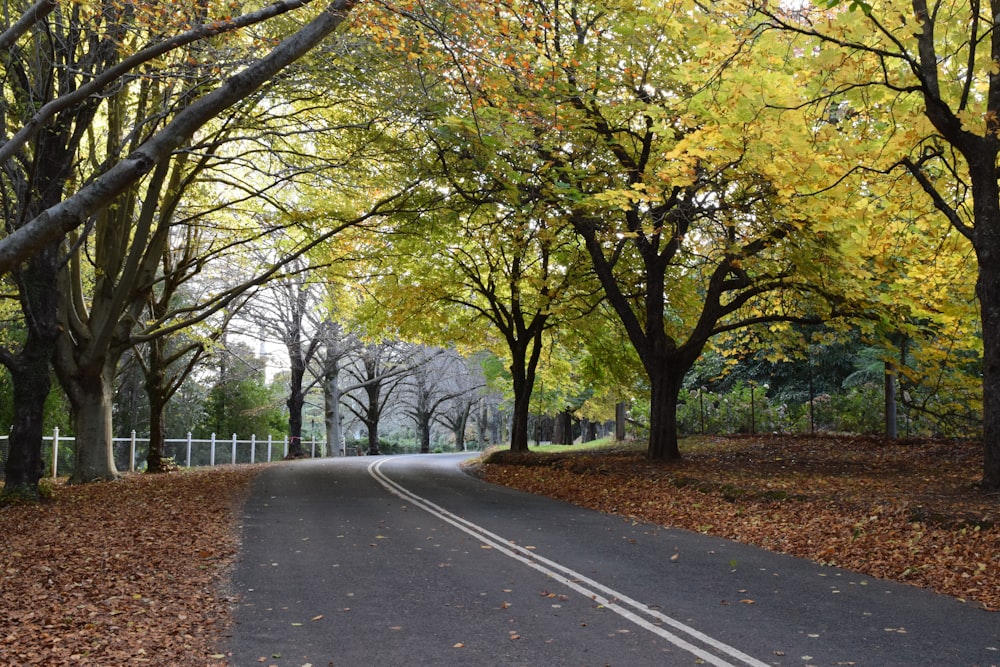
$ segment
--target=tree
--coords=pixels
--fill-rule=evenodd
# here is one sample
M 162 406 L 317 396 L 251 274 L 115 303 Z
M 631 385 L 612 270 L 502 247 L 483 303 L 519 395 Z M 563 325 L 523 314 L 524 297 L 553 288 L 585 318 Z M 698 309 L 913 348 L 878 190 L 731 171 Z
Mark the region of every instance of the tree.
M 474 407 L 478 406 L 485 407 L 482 392 L 486 385 L 485 378 L 475 359 L 462 358 L 456 353 L 451 355 L 451 361 L 449 366 L 455 370 L 441 379 L 445 387 L 450 393 L 450 397 L 442 403 L 441 410 L 435 419 L 451 430 L 456 451 L 466 451 L 466 432 L 470 416 Z M 485 437 L 479 439 L 485 442 Z
M 6 236 L 0 240 L 0 272 L 13 272 L 24 285 L 25 307 L 40 315 L 19 358 L 4 354 L 2 361 L 14 370 L 20 384 L 18 431 L 12 443 L 17 452 L 10 489 L 19 487 L 37 492 L 37 463 L 41 440 L 38 404 L 48 392 L 48 365 L 59 329 L 55 324 L 56 284 L 52 278 L 61 262 L 60 248 L 64 235 L 105 207 L 186 142 L 198 128 L 262 86 L 271 77 L 312 48 L 341 23 L 354 2 L 337 2 L 262 58 L 197 100 L 125 158 L 111 152 L 106 156 L 110 169 L 76 180 L 85 184 L 74 193 L 66 192 L 71 172 L 77 165 L 76 154 L 102 102 L 102 93 L 139 67 L 186 45 L 263 21 L 304 6 L 301 2 L 280 3 L 230 20 L 170 12 L 177 25 L 164 25 L 162 13 L 157 22 L 163 31 L 152 36 L 148 46 L 130 52 L 129 27 L 151 25 L 146 19 L 156 17 L 155 7 L 149 15 L 130 13 L 133 8 L 97 8 L 78 2 L 64 16 L 57 2 L 39 1 L 0 33 L 4 72 L 4 142 L 0 147 L 0 164 L 4 165 L 3 193 Z M 58 35 L 65 30 L 79 31 L 85 38 L 63 39 Z M 105 461 L 98 476 L 114 465 Z M 34 49 L 47 41 L 51 47 Z M 190 19 L 195 28 L 184 28 Z M 101 160 L 94 154 L 93 165 Z
M 733 329 L 772 322 L 817 322 L 833 313 L 822 298 L 835 290 L 838 276 L 828 267 L 838 251 L 833 226 L 855 222 L 838 218 L 841 209 L 817 198 L 808 202 L 796 196 L 799 190 L 811 190 L 827 166 L 814 157 L 800 157 L 809 137 L 801 114 L 768 112 L 759 96 L 740 6 L 728 4 L 575 1 L 553 4 L 528 0 L 494 4 L 467 3 L 468 11 L 448 13 L 446 23 L 429 3 L 413 13 L 430 34 L 459 56 L 432 71 L 465 103 L 461 113 L 446 117 L 439 132 L 469 174 L 468 181 L 514 208 L 541 207 L 575 232 L 645 371 L 651 399 L 649 457 L 677 458 L 676 407 L 682 379 L 712 337 Z
M 390 343 L 373 343 L 365 344 L 357 353 L 353 363 L 345 367 L 344 372 L 355 381 L 353 386 L 344 390 L 344 397 L 348 399 L 347 408 L 366 426 L 368 442 L 368 454 L 377 455 L 381 453 L 379 438 L 379 425 L 394 395 L 399 389 L 410 367 L 401 347 Z
M 838 107 L 845 120 L 836 127 L 847 136 L 867 139 L 851 151 L 864 164 L 868 174 L 905 172 L 956 232 L 972 244 L 977 260 L 976 292 L 981 312 L 983 351 L 983 489 L 1000 489 L 1000 184 L 995 176 L 1000 150 L 1000 83 L 996 76 L 996 62 L 1000 61 L 1000 40 L 994 28 L 995 16 L 991 5 L 972 3 L 930 7 L 924 0 L 878 4 L 832 2 L 817 8 L 750 4 L 764 18 L 764 28 L 776 29 L 789 37 L 790 52 L 803 54 L 788 64 L 802 71 L 824 71 L 823 81 L 802 86 L 802 104 L 811 104 L 820 111 Z
M 315 322 L 315 310 L 317 303 L 316 285 L 312 284 L 309 269 L 303 259 L 287 263 L 287 273 L 272 281 L 257 297 L 248 309 L 248 313 L 255 326 L 276 336 L 286 349 L 289 363 L 287 408 L 288 416 L 289 458 L 302 458 L 305 454 L 302 445 L 302 420 L 306 394 L 309 388 L 305 382 L 308 367 L 320 349 L 322 339 L 316 335 L 318 326 Z
M 278 394 L 266 384 L 264 360 L 257 356 L 245 343 L 225 341 L 218 357 L 218 368 L 216 380 L 209 393 L 206 422 L 195 429 L 199 438 L 214 434 L 221 436 L 258 434 L 279 436 L 285 431 L 286 417 Z
M 215 89 L 199 98 L 126 157 L 120 160 L 75 193 L 46 208 L 0 240 L 0 272 L 10 272 L 17 264 L 49 243 L 58 242 L 67 231 L 78 228 L 89 215 L 104 206 L 150 171 L 175 149 L 185 144 L 200 127 L 264 85 L 276 74 L 303 56 L 339 27 L 356 3 L 349 0 L 336 0 L 297 31 L 277 44 L 268 54 L 227 79 Z M 86 85 L 54 100 L 30 119 L 18 133 L 0 148 L 0 162 L 7 163 L 13 154 L 41 130 L 53 125 L 52 116 L 60 110 L 71 106 L 111 85 L 137 67 L 186 44 L 266 20 L 303 6 L 306 2 L 279 2 L 256 12 L 229 21 L 207 20 L 185 33 L 164 39 L 115 65 L 98 72 Z M 58 3 L 38 2 L 46 11 L 27 10 L 22 19 L 0 35 L 0 45 L 6 49 L 51 12 Z
M 343 392 L 340 386 L 340 372 L 344 360 L 354 353 L 359 345 L 356 337 L 344 331 L 343 327 L 331 318 L 327 318 L 322 322 L 317 336 L 322 342 L 322 352 L 319 356 L 313 372 L 316 379 L 323 387 L 324 409 L 324 418 L 327 447 L 327 456 L 335 456 L 342 455 L 344 441 L 341 410 L 341 399 Z
M 420 453 L 430 453 L 431 428 L 434 422 L 442 420 L 440 412 L 447 403 L 464 398 L 458 405 L 465 405 L 463 419 L 460 411 L 458 416 L 461 420 L 461 432 L 457 431 L 459 424 L 453 421 L 451 425 L 456 436 L 456 447 L 464 443 L 464 421 L 469 411 L 469 387 L 459 379 L 466 375 L 466 369 L 459 356 L 452 351 L 422 347 L 414 347 L 414 352 L 411 356 L 415 363 L 405 383 L 405 403 L 404 412 L 413 420 L 417 435 Z

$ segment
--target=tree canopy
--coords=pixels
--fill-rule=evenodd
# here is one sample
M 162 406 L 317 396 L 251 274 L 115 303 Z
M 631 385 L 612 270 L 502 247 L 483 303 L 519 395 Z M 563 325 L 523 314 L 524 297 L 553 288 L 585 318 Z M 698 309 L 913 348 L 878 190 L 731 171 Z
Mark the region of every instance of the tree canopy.
M 405 351 L 394 338 L 502 357 L 513 398 L 511 449 L 526 452 L 532 399 L 595 417 L 625 397 L 646 396 L 650 458 L 679 457 L 677 414 L 683 387 L 705 352 L 758 364 L 802 360 L 816 342 L 849 337 L 892 377 L 915 386 L 923 375 L 949 390 L 951 403 L 922 394 L 926 412 L 983 414 L 985 486 L 1000 487 L 1000 189 L 996 182 L 999 44 L 978 4 L 932 8 L 914 3 L 823 2 L 816 5 L 678 0 L 411 0 L 370 3 L 285 1 L 233 15 L 229 3 L 62 3 L 40 0 L 0 26 L 3 70 L 0 270 L 21 305 L 24 336 L 0 349 L 22 409 L 17 439 L 40 443 L 40 422 L 53 358 L 84 437 L 106 456 L 110 417 L 108 390 L 89 402 L 81 388 L 110 384 L 122 354 L 145 344 L 144 364 L 161 369 L 167 350 L 155 340 L 222 317 L 255 287 L 309 270 L 310 280 L 344 282 L 339 302 L 360 304 L 348 319 L 315 297 L 314 340 L 291 339 L 290 436 L 300 436 L 303 388 L 311 359 L 329 402 L 340 403 L 337 377 L 354 376 L 345 403 L 368 430 L 371 451 L 378 452 L 378 422 L 388 398 L 401 392 Z M 353 365 L 330 332 L 349 319 L 357 323 L 364 353 Z M 16 483 L 37 483 L 39 459 L 32 452 L 17 461 Z M 427 436 L 433 415 L 413 382 L 413 419 Z M 115 473 L 111 459 L 80 470 L 78 482 Z M 982 401 L 970 400 L 963 386 L 982 372 Z M 166 381 L 152 378 L 149 394 L 169 399 Z M 211 347 L 213 335 L 202 330 L 194 347 Z M 472 403 L 457 410 L 462 424 Z

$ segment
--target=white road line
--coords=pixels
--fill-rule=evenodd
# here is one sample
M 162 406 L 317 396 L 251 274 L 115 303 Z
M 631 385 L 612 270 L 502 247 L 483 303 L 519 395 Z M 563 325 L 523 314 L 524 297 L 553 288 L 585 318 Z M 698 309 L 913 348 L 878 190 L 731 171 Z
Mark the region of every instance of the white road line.
M 667 640 L 676 646 L 717 667 L 733 667 L 738 664 L 754 667 L 771 667 L 765 663 L 656 610 L 558 563 L 543 557 L 534 550 L 529 550 L 457 515 L 408 490 L 386 476 L 380 467 L 390 459 L 382 458 L 368 465 L 368 473 L 387 490 L 461 530 L 494 549 L 544 574 L 639 626 Z M 680 636 L 649 620 L 643 616 L 663 624 L 713 649 L 716 653 L 712 653 Z M 717 653 L 725 655 L 735 663 L 720 658 Z

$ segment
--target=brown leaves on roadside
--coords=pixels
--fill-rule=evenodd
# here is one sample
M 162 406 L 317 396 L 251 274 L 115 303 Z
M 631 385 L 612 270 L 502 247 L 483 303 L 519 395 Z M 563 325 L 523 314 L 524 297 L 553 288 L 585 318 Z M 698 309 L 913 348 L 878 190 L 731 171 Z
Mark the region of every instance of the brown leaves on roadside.
M 637 447 L 606 453 L 571 453 L 497 457 L 498 463 L 482 463 L 476 472 L 486 480 L 636 519 L 709 533 L 881 578 L 903 581 L 1000 610 L 1000 499 L 980 493 L 975 484 L 980 474 L 981 448 L 978 443 L 946 441 L 895 441 L 858 437 L 769 437 L 695 438 L 681 445 L 685 458 L 677 462 L 651 463 Z
M 107 666 L 147 664 L 200 667 L 225 664 L 215 645 L 227 622 L 230 602 L 220 588 L 235 555 L 238 541 L 235 511 L 258 468 L 231 466 L 159 476 L 129 475 L 119 481 L 79 486 L 56 486 L 53 501 L 37 506 L 0 507 L 0 587 L 4 600 L 4 612 L 0 617 L 0 665 L 94 665 Z

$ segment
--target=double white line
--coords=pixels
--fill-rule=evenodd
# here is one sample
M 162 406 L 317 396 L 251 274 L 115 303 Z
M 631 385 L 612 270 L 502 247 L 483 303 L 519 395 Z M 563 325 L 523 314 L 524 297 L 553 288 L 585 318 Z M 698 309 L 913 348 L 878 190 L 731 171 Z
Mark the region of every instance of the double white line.
M 716 667 L 734 667 L 739 664 L 754 667 L 770 667 L 769 665 L 656 610 L 560 564 L 543 557 L 533 550 L 528 550 L 413 493 L 387 477 L 380 468 L 390 459 L 382 458 L 368 465 L 368 473 L 388 491 L 455 527 L 495 550 L 540 572 L 626 619 Z M 701 646 L 692 642 L 700 642 Z

